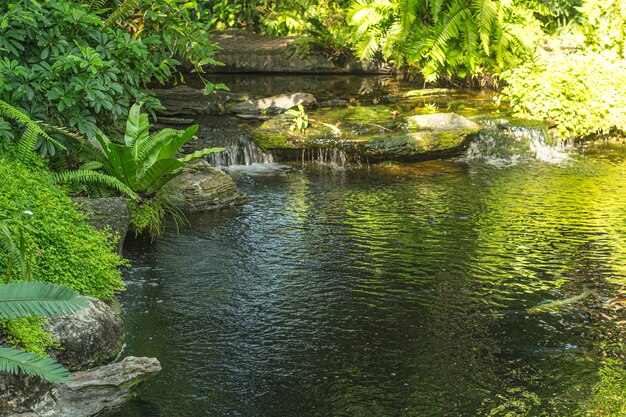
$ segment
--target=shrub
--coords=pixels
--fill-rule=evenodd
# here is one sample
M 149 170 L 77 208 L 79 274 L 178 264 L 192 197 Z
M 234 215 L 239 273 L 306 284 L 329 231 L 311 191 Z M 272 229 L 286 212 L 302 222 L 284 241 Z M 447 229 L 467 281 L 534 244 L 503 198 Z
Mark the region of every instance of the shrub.
M 37 233 L 25 232 L 25 241 L 35 255 L 32 264 L 32 274 L 35 279 L 68 286 L 83 294 L 103 299 L 112 299 L 115 290 L 124 289 L 117 267 L 125 263 L 113 250 L 114 244 L 108 240 L 108 232 L 98 231 L 86 224 L 84 216 L 76 211 L 72 202 L 54 183 L 49 173 L 42 169 L 32 166 L 26 167 L 16 162 L 0 160 L 0 176 L 3 180 L 0 186 L 0 216 L 21 219 Z M 5 270 L 7 258 L 6 254 L 0 253 L 0 270 Z M 18 276 L 20 270 L 13 273 Z
M 505 98 L 509 100 L 512 107 L 522 117 L 551 120 L 556 123 L 556 134 L 559 139 L 582 138 L 592 135 L 607 135 L 617 131 L 626 132 L 626 92 L 624 88 L 626 84 L 626 61 L 620 59 L 612 52 L 597 53 L 593 52 L 576 52 L 571 54 L 557 53 L 547 56 L 542 62 L 530 63 L 503 74 L 509 85 L 503 90 Z
M 131 102 L 142 101 L 157 107 L 158 101 L 143 87 L 153 79 L 166 80 L 171 73 L 171 67 L 178 62 L 160 53 L 163 46 L 159 38 L 150 38 L 142 41 L 134 38 L 127 32 L 107 26 L 103 18 L 90 9 L 88 5 L 66 0 L 41 1 L 25 0 L 13 4 L 9 7 L 0 9 L 0 33 L 0 99 L 24 110 L 35 119 L 45 121 L 57 126 L 65 126 L 91 137 L 98 131 L 97 126 L 113 126 L 120 116 L 125 115 Z M 38 146 L 44 155 L 54 153 L 54 146 L 42 137 Z

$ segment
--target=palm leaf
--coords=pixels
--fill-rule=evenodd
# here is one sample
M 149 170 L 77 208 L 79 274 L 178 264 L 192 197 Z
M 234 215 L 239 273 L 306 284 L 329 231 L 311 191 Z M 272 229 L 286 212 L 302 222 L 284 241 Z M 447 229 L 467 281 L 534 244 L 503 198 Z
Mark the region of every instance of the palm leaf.
M 43 357 L 38 354 L 4 347 L 0 347 L 0 372 L 4 372 L 17 374 L 21 371 L 27 375 L 38 376 L 51 382 L 70 382 L 70 372 L 60 364 L 52 359 L 47 357 Z
M 165 128 L 149 136 L 147 139 L 137 146 L 136 162 L 138 167 L 146 168 L 152 165 L 158 158 L 164 146 L 166 146 L 182 134 L 182 131 L 174 130 L 176 129 Z
M 46 282 L 13 282 L 15 283 L 0 284 L 0 318 L 12 318 L 36 316 L 52 316 L 68 314 L 88 305 L 86 300 L 80 297 L 76 291 L 70 288 Z

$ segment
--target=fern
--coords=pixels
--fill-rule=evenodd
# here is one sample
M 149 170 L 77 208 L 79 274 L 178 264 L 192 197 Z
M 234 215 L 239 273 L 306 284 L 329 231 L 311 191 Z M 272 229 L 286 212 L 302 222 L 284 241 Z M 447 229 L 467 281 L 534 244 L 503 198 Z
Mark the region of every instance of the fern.
M 106 21 L 105 25 L 110 27 L 116 24 L 130 16 L 136 11 L 143 2 L 143 0 L 126 0 L 114 11 L 113 11 Z
M 51 316 L 67 314 L 87 306 L 86 300 L 79 297 L 79 294 L 71 288 L 45 282 L 15 282 L 7 284 L 0 284 L 0 315 L 1 319 L 36 316 Z
M 44 131 L 38 123 L 8 103 L 0 100 L 0 117 L 14 121 L 26 127 L 18 142 L 18 158 L 20 162 L 26 163 L 32 161 L 34 157 L 33 152 L 40 136 L 44 139 L 50 141 L 59 148 L 66 149 L 63 145 L 54 139 Z
M 138 200 L 138 196 L 132 189 L 115 177 L 100 172 L 84 169 L 79 170 L 59 172 L 53 174 L 53 177 L 56 182 L 65 183 L 69 182 L 86 183 L 86 184 L 93 183 L 99 183 L 116 190 L 128 196 L 133 200 Z
M 39 376 L 51 382 L 70 382 L 70 372 L 60 364 L 52 359 L 40 355 L 35 353 L 27 352 L 15 349 L 0 347 L 0 372 L 4 372 L 17 374 L 21 371 L 27 375 L 34 375 Z

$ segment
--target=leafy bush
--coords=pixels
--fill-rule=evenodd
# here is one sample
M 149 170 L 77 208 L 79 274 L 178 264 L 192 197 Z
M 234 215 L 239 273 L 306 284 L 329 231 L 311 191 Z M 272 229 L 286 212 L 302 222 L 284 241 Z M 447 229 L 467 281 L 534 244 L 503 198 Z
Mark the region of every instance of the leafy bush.
M 106 26 L 104 20 L 86 5 L 66 0 L 52 0 L 44 2 L 29 0 L 23 0 L 0 10 L 0 48 L 3 52 L 0 61 L 0 99 L 24 110 L 35 119 L 45 121 L 54 125 L 70 127 L 92 138 L 98 130 L 97 126 L 112 126 L 120 117 L 125 115 L 131 102 L 144 101 L 154 108 L 159 104 L 143 86 L 153 79 L 166 80 L 171 73 L 171 66 L 178 62 L 160 53 L 162 46 L 160 38 L 135 39 L 128 32 Z M 39 148 L 46 154 L 54 152 L 54 147 L 44 138 L 40 138 Z
M 56 186 L 48 172 L 34 166 L 26 167 L 16 162 L 0 160 L 0 176 L 3 180 L 0 186 L 0 216 L 19 219 L 29 225 L 37 233 L 25 232 L 25 242 L 34 254 L 31 271 L 36 279 L 68 286 L 84 294 L 103 299 L 112 299 L 115 290 L 124 289 L 117 267 L 125 263 L 113 250 L 113 243 L 108 241 L 108 234 L 103 231 L 97 231 L 85 223 L 84 215 L 78 213 L 70 199 Z M 0 270 L 6 270 L 8 256 L 0 250 Z M 14 268 L 14 277 L 20 276 L 19 268 Z
M 569 54 L 558 53 L 547 56 L 544 62 L 530 63 L 503 74 L 509 84 L 503 91 L 513 109 L 523 117 L 538 119 L 547 119 L 555 122 L 557 137 L 561 139 L 574 138 L 582 138 L 592 135 L 608 135 L 618 130 L 626 133 L 626 114 L 623 110 L 626 106 L 626 62 L 617 58 L 611 53 L 578 52 Z
M 440 77 L 463 79 L 482 76 L 485 72 L 496 73 L 516 65 L 520 60 L 531 58 L 529 46 L 525 40 L 529 35 L 518 23 L 518 10 L 512 2 L 493 0 L 474 1 L 452 0 L 405 1 L 393 0 L 355 0 L 351 7 L 349 21 L 353 26 L 357 53 L 360 58 L 370 58 L 381 52 L 386 59 L 392 60 L 399 66 L 408 65 L 416 67 L 428 82 L 436 81 Z

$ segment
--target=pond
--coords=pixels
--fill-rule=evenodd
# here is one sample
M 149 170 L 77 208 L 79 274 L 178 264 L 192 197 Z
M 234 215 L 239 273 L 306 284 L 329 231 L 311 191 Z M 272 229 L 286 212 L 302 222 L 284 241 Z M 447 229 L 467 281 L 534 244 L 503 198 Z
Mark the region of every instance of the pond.
M 176 233 L 171 227 L 156 243 L 128 242 L 125 253 L 134 266 L 124 274 L 128 289 L 122 296 L 127 332 L 125 355 L 159 357 L 164 371 L 141 389 L 139 397 L 111 416 L 430 416 L 529 415 L 568 416 L 591 395 L 603 363 L 600 352 L 621 341 L 624 316 L 616 299 L 626 282 L 626 149 L 606 147 L 571 150 L 568 157 L 553 164 L 526 157 L 495 164 L 483 159 L 460 158 L 401 165 L 392 164 L 339 168 L 312 164 L 231 170 L 251 201 L 241 208 L 189 217 L 190 225 Z M 570 300 L 539 312 L 527 311 L 544 302 Z

